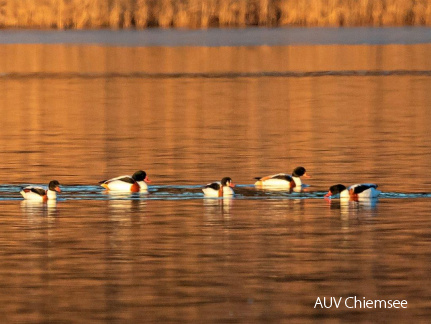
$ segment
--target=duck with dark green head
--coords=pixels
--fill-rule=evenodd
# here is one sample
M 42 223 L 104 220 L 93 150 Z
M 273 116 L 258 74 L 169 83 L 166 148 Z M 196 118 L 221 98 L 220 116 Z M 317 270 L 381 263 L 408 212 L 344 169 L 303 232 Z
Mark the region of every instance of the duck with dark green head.
M 148 177 L 145 171 L 140 170 L 135 172 L 132 176 L 128 175 L 121 176 L 117 177 L 107 180 L 100 181 L 99 184 L 103 187 L 108 190 L 114 191 L 131 192 L 144 192 L 148 191 L 148 187 L 147 183 L 151 182 Z
M 235 194 L 232 188 L 235 186 L 232 181 L 233 180 L 229 177 L 225 177 L 220 181 L 222 182 L 215 182 L 207 184 L 202 190 L 206 198 L 207 197 L 231 197 Z
M 302 182 L 300 177 L 309 178 L 311 176 L 307 175 L 305 167 L 299 166 L 294 169 L 291 175 L 283 173 L 276 174 L 264 177 L 257 177 L 254 179 L 258 180 L 255 184 L 256 187 L 266 189 L 297 189 L 301 190 L 302 186 Z

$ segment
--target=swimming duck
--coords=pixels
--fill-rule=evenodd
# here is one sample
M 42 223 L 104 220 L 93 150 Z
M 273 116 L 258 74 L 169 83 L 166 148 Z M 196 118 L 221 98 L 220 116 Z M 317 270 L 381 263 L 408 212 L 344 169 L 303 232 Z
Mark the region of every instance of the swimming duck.
M 232 179 L 229 177 L 225 177 L 220 181 L 222 182 L 216 182 L 207 184 L 202 190 L 205 196 L 208 197 L 226 197 L 233 196 L 234 192 L 232 188 L 235 186 L 232 182 Z
M 28 186 L 24 188 L 20 191 L 20 193 L 23 197 L 23 198 L 27 200 L 40 201 L 44 202 L 48 200 L 55 200 L 57 196 L 56 192 L 61 192 L 60 185 L 60 184 L 57 180 L 53 180 L 51 181 L 50 181 L 48 186 L 48 190 L 45 189 L 41 187 Z
M 339 197 L 343 199 L 348 198 L 352 200 L 358 200 L 358 198 L 376 198 L 382 192 L 377 189 L 378 185 L 374 184 L 356 184 L 351 186 L 347 188 L 342 184 L 338 184 L 330 187 L 328 193 L 323 197 L 328 198 L 335 198 Z
M 145 171 L 140 170 L 136 172 L 131 176 L 127 175 L 114 178 L 107 180 L 101 181 L 99 182 L 101 186 L 108 190 L 117 191 L 127 191 L 131 192 L 148 191 L 148 185 L 146 184 L 152 182 L 149 180 Z
M 260 188 L 277 189 L 290 189 L 297 188 L 302 189 L 302 182 L 300 178 L 302 176 L 306 178 L 311 178 L 306 173 L 306 169 L 303 167 L 298 167 L 293 170 L 292 175 L 284 174 L 286 173 L 281 173 L 260 178 L 258 177 L 254 178 L 258 180 L 255 184 L 255 186 Z

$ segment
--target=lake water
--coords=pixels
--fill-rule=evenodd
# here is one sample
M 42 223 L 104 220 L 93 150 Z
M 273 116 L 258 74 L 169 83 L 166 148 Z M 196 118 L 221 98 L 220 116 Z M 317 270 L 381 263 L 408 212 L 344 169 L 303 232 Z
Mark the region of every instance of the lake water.
M 75 33 L 72 41 L 61 42 L 61 32 L 4 32 L 0 33 L 0 204 L 0 317 L 7 323 L 73 323 L 212 322 L 229 323 L 284 322 L 428 322 L 431 315 L 431 179 L 431 130 L 431 43 L 422 29 L 406 30 L 411 35 L 423 35 L 414 42 L 373 42 L 382 30 L 356 29 L 357 41 L 314 42 L 316 31 L 303 32 L 303 43 L 265 43 L 272 30 L 244 32 L 251 45 L 233 41 L 216 46 L 218 41 L 229 37 L 226 29 L 206 36 L 209 43 L 175 43 L 187 34 L 163 31 L 162 44 L 119 43 L 118 32 Z M 283 172 L 288 173 L 301 164 L 313 178 L 303 180 L 309 186 L 301 193 L 261 191 L 253 187 L 254 177 Z M 322 199 L 331 184 L 347 184 L 376 182 L 383 193 L 377 201 L 346 204 Z M 113 195 L 98 187 L 98 181 L 127 173 L 145 169 L 152 181 L 149 194 Z M 407 309 L 349 309 L 345 304 L 329 309 L 314 308 L 317 298 L 351 298 L 375 300 L 407 300 Z M 63 190 L 56 203 L 32 204 L 22 200 L 18 192 L 24 184 L 47 184 L 52 178 L 60 181 Z M 234 178 L 236 195 L 232 200 L 204 199 L 200 187 L 225 176 Z M 154 30 L 133 36 L 156 39 L 161 32 Z M 333 40 L 339 30 L 319 30 Z M 391 39 L 394 31 L 383 29 Z M 275 40 L 281 30 L 273 30 Z M 9 34 L 19 33 L 18 41 Z

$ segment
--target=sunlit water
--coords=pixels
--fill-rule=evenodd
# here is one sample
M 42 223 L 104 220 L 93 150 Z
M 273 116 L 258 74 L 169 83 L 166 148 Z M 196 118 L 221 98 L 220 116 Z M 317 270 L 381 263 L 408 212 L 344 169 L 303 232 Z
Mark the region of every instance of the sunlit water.
M 0 258 L 0 314 L 3 322 L 33 323 L 38 322 L 68 323 L 217 322 L 223 323 L 282 322 L 427 322 L 430 317 L 431 284 L 428 276 L 431 268 L 431 182 L 428 176 L 431 165 L 430 138 L 431 73 L 430 44 L 400 45 L 338 45 L 268 46 L 255 40 L 252 46 L 202 47 L 139 47 L 140 43 L 118 44 L 117 33 L 111 35 L 116 46 L 57 44 L 22 45 L 3 40 L 0 49 Z M 256 190 L 253 178 L 281 172 L 289 173 L 301 164 L 311 176 L 303 192 Z M 316 298 L 322 297 L 408 300 L 408 309 L 314 309 Z M 146 170 L 152 182 L 148 193 L 112 194 L 97 185 L 100 180 L 140 170 Z M 377 183 L 382 193 L 377 200 L 353 202 L 328 201 L 323 198 L 331 184 Z M 57 201 L 44 204 L 23 201 L 18 191 L 27 184 L 45 185 L 54 178 L 63 185 Z M 233 199 L 204 199 L 201 186 L 226 176 L 234 178 L 236 195 Z M 109 39 L 109 32 L 103 32 L 102 39 Z

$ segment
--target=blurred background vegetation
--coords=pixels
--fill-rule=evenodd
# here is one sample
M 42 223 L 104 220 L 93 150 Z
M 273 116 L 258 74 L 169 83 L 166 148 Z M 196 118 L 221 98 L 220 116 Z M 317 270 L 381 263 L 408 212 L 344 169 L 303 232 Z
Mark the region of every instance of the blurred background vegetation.
M 269 27 L 282 26 L 380 26 L 431 25 L 431 0 L 0 0 L 0 28 L 56 28 L 60 29 L 109 28 L 135 28 L 139 29 L 151 27 L 172 28 L 195 28 L 265 26 Z

